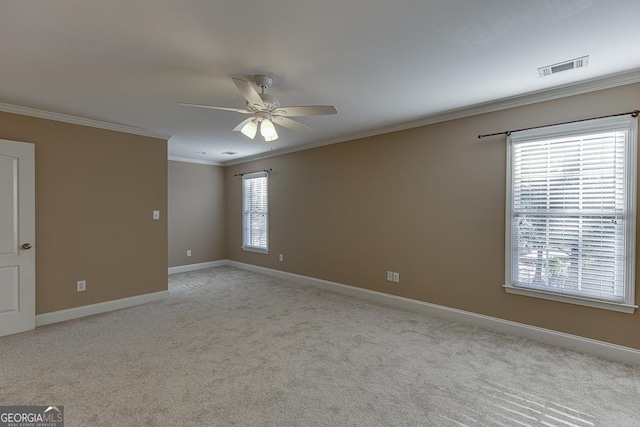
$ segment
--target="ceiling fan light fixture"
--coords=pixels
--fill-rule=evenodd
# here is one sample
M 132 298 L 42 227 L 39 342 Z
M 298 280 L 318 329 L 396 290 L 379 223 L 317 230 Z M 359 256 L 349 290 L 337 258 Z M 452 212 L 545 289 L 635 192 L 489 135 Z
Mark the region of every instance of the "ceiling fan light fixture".
M 252 139 L 254 139 L 256 135 L 258 126 L 255 120 L 253 120 L 249 122 L 241 129 L 241 133 L 248 137 Z
M 278 139 L 278 134 L 276 130 L 276 124 L 294 131 L 307 134 L 313 130 L 308 126 L 289 118 L 290 117 L 326 115 L 336 114 L 338 110 L 333 106 L 322 105 L 300 106 L 289 106 L 281 107 L 280 102 L 274 96 L 264 93 L 265 89 L 271 87 L 273 80 L 269 75 L 259 75 L 254 77 L 256 85 L 262 90 L 259 94 L 249 81 L 238 78 L 232 78 L 235 85 L 246 101 L 246 108 L 242 109 L 180 102 L 178 104 L 187 106 L 227 111 L 250 115 L 250 116 L 236 125 L 231 131 L 239 132 L 254 140 L 259 128 L 261 137 L 268 142 Z
M 267 140 L 271 141 L 277 139 L 278 137 L 274 124 L 269 119 L 265 119 L 261 121 L 260 129 L 261 135 Z

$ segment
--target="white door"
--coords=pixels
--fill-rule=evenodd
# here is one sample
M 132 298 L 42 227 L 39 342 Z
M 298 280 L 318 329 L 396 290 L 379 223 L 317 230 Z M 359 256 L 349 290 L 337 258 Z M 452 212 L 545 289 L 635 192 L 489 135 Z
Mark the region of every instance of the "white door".
M 35 328 L 35 180 L 34 145 L 32 144 L 0 140 L 0 336 L 26 331 Z

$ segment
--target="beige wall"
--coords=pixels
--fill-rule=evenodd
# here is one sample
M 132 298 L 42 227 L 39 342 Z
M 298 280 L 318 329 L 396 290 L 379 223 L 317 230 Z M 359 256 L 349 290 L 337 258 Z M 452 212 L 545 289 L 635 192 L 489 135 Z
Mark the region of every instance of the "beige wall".
M 229 259 L 361 287 L 640 349 L 640 312 L 632 315 L 504 293 L 505 179 L 506 148 L 504 136 L 479 140 L 478 134 L 559 122 L 633 110 L 640 107 L 640 83 L 623 87 L 491 113 L 299 152 L 226 168 L 228 230 L 227 255 Z M 273 167 L 270 177 L 270 254 L 241 251 L 241 180 L 233 174 Z M 386 270 L 399 271 L 401 281 L 398 285 L 386 281 Z M 284 254 L 284 262 L 278 262 L 278 253 Z
M 168 210 L 169 267 L 214 261 L 226 258 L 226 216 L 224 190 L 224 167 L 170 161 L 168 168 Z M 192 251 L 191 258 L 186 255 L 187 249 Z
M 163 140 L 0 112 L 0 138 L 35 144 L 36 170 L 36 312 L 39 314 L 148 293 L 167 290 L 167 143 Z M 76 293 L 76 280 L 87 280 L 87 291 Z M 152 220 L 152 210 L 161 210 L 161 220 Z

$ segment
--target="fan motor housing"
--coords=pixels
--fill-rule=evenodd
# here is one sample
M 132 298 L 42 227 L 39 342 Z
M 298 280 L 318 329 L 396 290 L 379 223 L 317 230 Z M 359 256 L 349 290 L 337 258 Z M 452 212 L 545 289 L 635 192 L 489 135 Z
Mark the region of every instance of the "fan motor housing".
M 259 94 L 265 105 L 265 108 L 262 110 L 272 111 L 275 109 L 280 107 L 280 104 L 277 98 L 265 93 Z M 253 105 L 250 105 L 248 101 L 246 104 L 248 109 L 252 111 L 260 111 L 260 109 L 256 109 Z

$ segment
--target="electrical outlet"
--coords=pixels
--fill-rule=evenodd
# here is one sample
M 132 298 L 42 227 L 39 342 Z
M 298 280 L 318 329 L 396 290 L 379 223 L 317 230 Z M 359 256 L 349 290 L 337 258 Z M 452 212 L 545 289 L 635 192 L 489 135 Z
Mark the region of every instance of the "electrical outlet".
M 393 281 L 393 272 L 391 271 L 387 271 L 387 281 Z
M 186 253 L 188 257 L 191 257 L 192 256 L 192 252 L 191 250 L 187 250 Z
M 398 272 L 394 272 L 393 275 L 393 282 L 399 283 L 400 281 L 400 276 Z
M 280 262 L 284 261 L 284 257 L 283 254 L 279 254 L 279 260 Z
M 158 210 L 154 210 L 153 213 L 153 219 L 155 220 L 159 220 L 160 218 L 160 211 Z
M 77 281 L 77 292 L 87 291 L 86 290 L 86 280 L 79 280 L 81 281 Z

